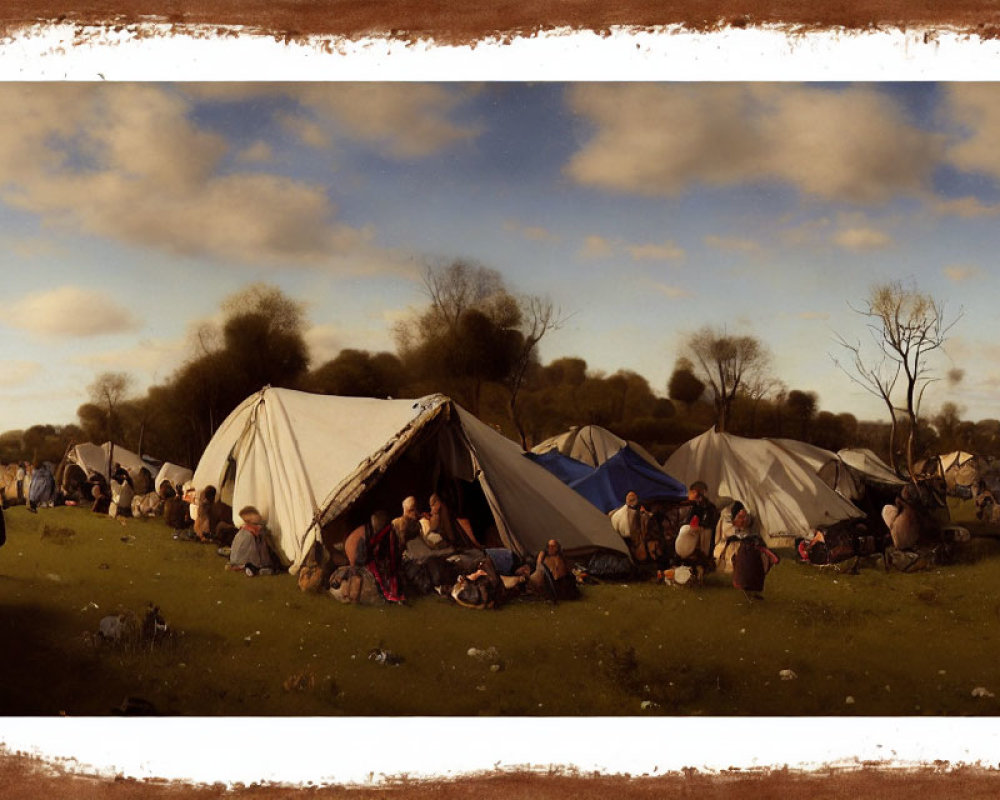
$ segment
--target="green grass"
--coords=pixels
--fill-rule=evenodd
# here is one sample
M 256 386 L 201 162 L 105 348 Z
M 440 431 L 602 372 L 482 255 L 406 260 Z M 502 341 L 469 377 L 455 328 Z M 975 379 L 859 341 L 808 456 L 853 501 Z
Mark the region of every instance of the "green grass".
M 996 656 L 1000 651 L 1000 541 L 984 535 L 965 547 L 960 563 L 919 574 L 886 573 L 867 564 L 857 576 L 795 564 L 789 553 L 768 578 L 765 601 L 751 605 L 719 575 L 711 575 L 702 588 L 670 587 L 640 582 L 585 587 L 584 600 L 574 603 L 515 602 L 494 613 L 465 610 L 437 597 L 419 598 L 406 607 L 351 607 L 321 595 L 301 593 L 290 575 L 252 579 L 228 571 L 213 547 L 176 541 L 159 520 L 120 523 L 79 508 L 42 509 L 36 516 L 19 507 L 7 510 L 8 542 L 0 551 L 0 632 L 6 645 L 0 665 L 0 712 L 9 715 L 106 715 L 127 696 L 143 697 L 164 714 L 185 715 L 997 715 L 1000 699 L 971 696 L 978 685 L 1000 695 Z M 100 618 L 123 607 L 138 612 L 155 601 L 175 635 L 153 650 L 127 651 L 93 642 Z M 400 666 L 383 667 L 366 659 L 374 647 L 386 647 L 404 658 Z M 498 659 L 481 662 L 466 654 L 470 647 L 498 649 Z M 780 680 L 780 670 L 794 670 L 795 680 Z M 969 510 L 956 505 L 956 519 Z

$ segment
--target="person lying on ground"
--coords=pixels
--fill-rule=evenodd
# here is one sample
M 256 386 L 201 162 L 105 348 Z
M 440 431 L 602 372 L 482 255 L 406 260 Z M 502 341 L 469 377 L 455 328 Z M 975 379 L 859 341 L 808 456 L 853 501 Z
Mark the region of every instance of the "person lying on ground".
M 507 597 L 506 585 L 502 577 L 497 571 L 493 561 L 488 557 L 481 560 L 476 570 L 468 575 L 461 575 L 452 590 L 451 595 L 455 602 L 464 607 L 479 609 L 498 609 Z
M 273 574 L 280 566 L 270 534 L 259 511 L 254 506 L 246 506 L 240 511 L 239 515 L 243 523 L 233 540 L 228 567 L 236 571 L 245 571 L 248 576 Z

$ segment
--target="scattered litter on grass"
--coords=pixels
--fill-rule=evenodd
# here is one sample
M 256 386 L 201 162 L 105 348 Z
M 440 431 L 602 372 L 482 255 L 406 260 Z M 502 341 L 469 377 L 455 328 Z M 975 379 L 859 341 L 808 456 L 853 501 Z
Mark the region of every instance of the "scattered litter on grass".
M 374 648 L 368 654 L 368 659 L 373 662 L 384 666 L 397 666 L 404 661 L 402 657 L 388 650 L 380 648 Z
M 782 680 L 787 681 L 797 679 L 797 674 L 793 670 L 789 669 L 783 669 L 779 671 L 779 676 Z
M 489 648 L 483 649 L 472 647 L 467 651 L 467 655 L 480 661 L 494 661 L 499 657 L 499 652 L 496 647 L 490 646 Z
M 315 686 L 315 676 L 310 668 L 303 671 L 303 672 L 294 674 L 287 678 L 283 683 L 284 692 L 302 692 L 312 690 Z
M 976 686 L 972 691 L 972 696 L 978 698 L 991 698 L 995 697 L 995 694 L 984 687 L 980 686 Z

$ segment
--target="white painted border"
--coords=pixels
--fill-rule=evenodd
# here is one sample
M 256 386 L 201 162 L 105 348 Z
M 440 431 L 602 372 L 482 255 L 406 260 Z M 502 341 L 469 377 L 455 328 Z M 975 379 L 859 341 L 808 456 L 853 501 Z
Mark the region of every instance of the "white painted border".
M 859 719 L 829 718 L 682 718 L 634 718 L 450 719 L 446 718 L 116 719 L 29 718 L 0 720 L 0 740 L 8 751 L 39 755 L 81 773 L 184 780 L 196 782 L 377 785 L 393 778 L 448 778 L 497 769 L 574 767 L 582 773 L 657 775 L 692 767 L 705 772 L 773 766 L 809 770 L 830 766 L 858 767 L 865 763 L 897 768 L 936 762 L 998 769 L 1000 729 L 992 719 L 879 718 Z
M 372 39 L 354 41 L 313 38 L 303 43 L 286 44 L 269 37 L 234 28 L 235 36 L 221 36 L 152 23 L 116 32 L 92 27 L 80 38 L 75 27 L 64 24 L 31 27 L 0 43 L 0 80 L 202 80 L 229 81 L 326 80 L 517 81 L 697 80 L 780 81 L 793 79 L 862 81 L 1000 79 L 1000 41 L 946 30 L 889 30 L 860 33 L 814 32 L 792 35 L 776 27 L 727 29 L 705 34 L 686 32 L 675 27 L 647 33 L 620 29 L 605 37 L 588 31 L 563 31 L 517 38 L 507 45 L 491 41 L 462 47 Z

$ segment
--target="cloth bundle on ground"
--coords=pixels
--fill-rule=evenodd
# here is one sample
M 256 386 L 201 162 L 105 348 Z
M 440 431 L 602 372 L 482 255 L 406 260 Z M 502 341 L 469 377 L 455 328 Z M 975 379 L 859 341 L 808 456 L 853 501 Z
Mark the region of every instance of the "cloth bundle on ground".
M 108 511 L 109 516 L 114 517 L 131 515 L 132 502 L 134 495 L 134 491 L 132 485 L 127 481 L 122 481 L 112 480 L 110 484 L 110 503 Z
M 385 602 L 374 574 L 366 568 L 354 566 L 341 566 L 334 570 L 329 579 L 328 592 L 334 599 L 346 604 L 372 605 Z
M 600 553 L 592 555 L 586 564 L 586 573 L 595 578 L 606 580 L 626 580 L 632 578 L 636 570 L 635 566 L 629 558 L 623 555 L 611 553 Z
M 415 594 L 425 595 L 433 593 L 439 587 L 446 587 L 450 589 L 456 581 L 458 571 L 453 563 L 443 556 L 431 556 L 420 560 L 406 560 L 403 565 L 403 576 L 407 589 Z
M 812 537 L 795 539 L 796 551 L 800 561 L 816 565 L 837 564 L 853 557 L 874 555 L 884 550 L 886 536 L 877 532 L 871 532 L 869 526 L 864 521 L 844 520 L 824 530 L 817 530 Z
M 154 517 L 159 515 L 162 509 L 163 502 L 161 496 L 156 492 L 148 492 L 144 494 L 137 494 L 133 497 L 131 509 L 133 517 Z

